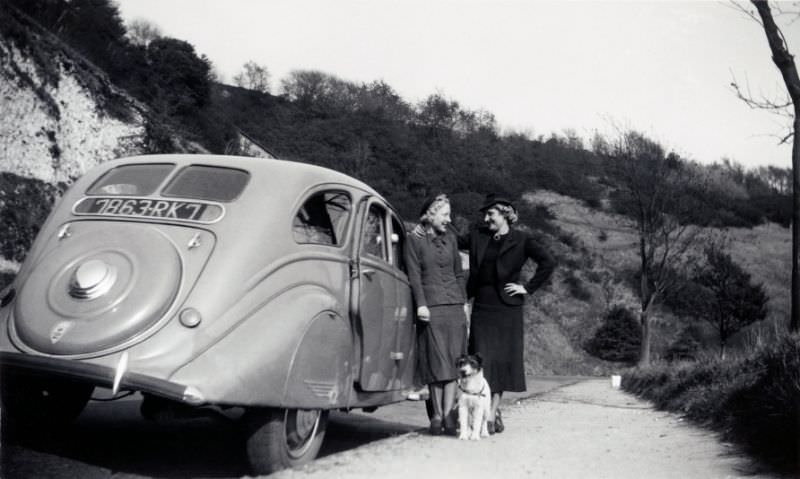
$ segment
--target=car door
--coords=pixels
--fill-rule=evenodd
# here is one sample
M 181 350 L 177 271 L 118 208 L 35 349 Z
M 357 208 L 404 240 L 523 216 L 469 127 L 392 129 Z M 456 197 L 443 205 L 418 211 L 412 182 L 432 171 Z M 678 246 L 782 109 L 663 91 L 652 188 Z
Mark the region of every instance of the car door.
M 393 351 L 396 344 L 399 306 L 397 299 L 397 280 L 391 260 L 390 235 L 386 207 L 374 198 L 366 203 L 363 218 L 354 274 L 355 285 L 358 289 L 358 324 L 362 341 L 361 348 L 361 363 L 359 381 L 361 388 L 367 391 L 379 391 L 393 389 L 396 369 Z
M 393 389 L 409 388 L 413 385 L 414 371 L 416 332 L 413 316 L 413 306 L 412 293 L 405 266 L 404 251 L 406 244 L 406 235 L 401 221 L 391 210 L 389 214 L 390 238 L 390 259 L 394 273 L 397 306 L 394 319 L 396 323 L 395 328 L 396 332 L 394 346 L 391 354 L 395 363 L 394 385 Z

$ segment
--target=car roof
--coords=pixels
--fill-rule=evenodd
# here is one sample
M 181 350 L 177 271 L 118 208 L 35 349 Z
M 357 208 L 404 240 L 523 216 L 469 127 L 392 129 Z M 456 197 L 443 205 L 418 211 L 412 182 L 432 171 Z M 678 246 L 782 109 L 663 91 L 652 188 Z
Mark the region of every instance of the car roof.
M 327 183 L 348 185 L 362 190 L 368 193 L 383 198 L 372 187 L 357 179 L 335 170 L 315 165 L 287 160 L 223 155 L 197 154 L 158 154 L 136 156 L 123 158 L 106 163 L 108 168 L 129 164 L 161 163 L 165 162 L 174 163 L 179 167 L 191 165 L 203 165 L 236 168 L 248 171 L 252 176 L 251 183 L 258 183 L 261 188 L 278 189 L 286 192 L 291 191 L 300 192 L 314 185 Z

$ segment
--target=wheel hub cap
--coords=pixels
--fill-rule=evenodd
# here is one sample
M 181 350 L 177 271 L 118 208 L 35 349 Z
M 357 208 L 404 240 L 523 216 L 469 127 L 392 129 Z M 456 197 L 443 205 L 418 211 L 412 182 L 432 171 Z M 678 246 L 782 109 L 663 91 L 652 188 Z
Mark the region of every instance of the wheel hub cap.
M 68 291 L 71 296 L 77 299 L 86 300 L 91 300 L 99 297 L 107 293 L 112 287 L 116 281 L 117 273 L 116 268 L 112 265 L 107 264 L 103 261 L 98 259 L 94 259 L 85 262 L 76 269 L 70 282 Z

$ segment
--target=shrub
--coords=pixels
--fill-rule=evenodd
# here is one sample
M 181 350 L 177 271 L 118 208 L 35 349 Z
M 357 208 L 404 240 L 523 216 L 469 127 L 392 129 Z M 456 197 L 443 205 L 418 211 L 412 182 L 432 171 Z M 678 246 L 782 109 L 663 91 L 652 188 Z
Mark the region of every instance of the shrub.
M 4 230 L 0 238 L 0 256 L 17 261 L 22 261 L 60 192 L 59 188 L 39 180 L 20 177 L 12 173 L 2 172 L 0 176 L 0 222 L 3 226 Z
M 638 321 L 632 312 L 623 306 L 616 305 L 606 315 L 601 326 L 587 343 L 585 349 L 591 354 L 604 360 L 631 363 L 637 361 L 641 344 L 641 328 Z
M 545 205 L 532 205 L 526 201 L 519 201 L 517 205 L 519 218 L 520 222 L 532 228 L 533 230 L 552 235 L 561 234 L 560 228 L 551 221 L 557 218 Z
M 765 351 L 758 359 L 762 368 L 756 380 L 748 387 L 733 390 L 726 401 L 722 404 L 724 432 L 733 440 L 744 445 L 749 452 L 782 471 L 800 473 L 800 400 L 800 335 L 792 338 L 785 338 L 776 346 Z
M 692 328 L 684 328 L 675 339 L 668 347 L 665 356 L 668 361 L 691 360 L 696 359 L 696 355 L 702 345 L 697 339 L 695 330 Z
M 734 361 L 708 358 L 694 362 L 663 364 L 627 371 L 623 378 L 623 389 L 653 401 L 657 408 L 681 413 L 691 420 L 720 432 L 725 440 L 733 442 L 777 472 L 797 475 L 800 471 L 800 407 L 800 335 L 790 335 L 756 351 L 751 355 Z
M 558 239 L 564 244 L 574 249 L 577 244 L 577 238 L 572 234 L 567 232 L 563 232 L 558 235 Z
M 570 271 L 564 276 L 563 283 L 567 286 L 570 293 L 573 297 L 581 301 L 587 301 L 591 298 L 591 294 L 585 286 L 582 280 L 576 275 L 574 271 Z

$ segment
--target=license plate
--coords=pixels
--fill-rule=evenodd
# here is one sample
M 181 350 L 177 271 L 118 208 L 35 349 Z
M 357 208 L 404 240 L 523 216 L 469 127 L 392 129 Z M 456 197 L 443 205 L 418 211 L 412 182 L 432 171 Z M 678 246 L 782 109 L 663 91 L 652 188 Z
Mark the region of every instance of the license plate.
M 94 197 L 87 197 L 79 201 L 73 209 L 75 214 L 88 215 L 114 216 L 192 221 L 207 223 L 215 221 L 221 216 L 222 208 L 217 205 L 199 202 L 144 198 Z

